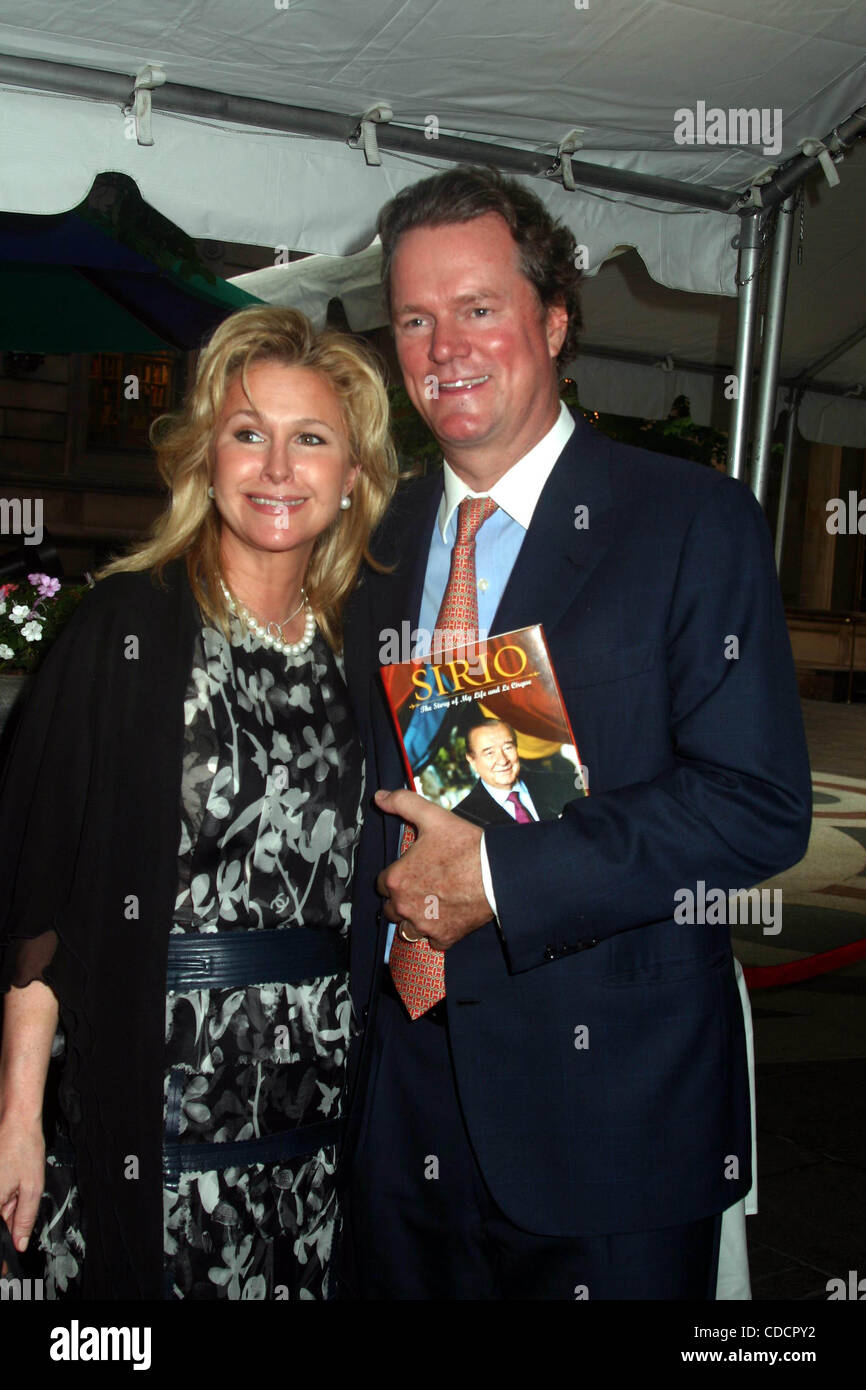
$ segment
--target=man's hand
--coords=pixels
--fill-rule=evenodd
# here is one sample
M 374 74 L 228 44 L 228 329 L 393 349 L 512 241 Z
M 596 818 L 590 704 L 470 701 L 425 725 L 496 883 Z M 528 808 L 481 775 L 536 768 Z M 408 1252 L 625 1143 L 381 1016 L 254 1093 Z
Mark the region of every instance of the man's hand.
M 384 911 L 390 922 L 405 924 L 407 937 L 427 936 L 431 947 L 443 951 L 474 930 L 491 920 L 491 910 L 483 889 L 480 867 L 481 828 L 431 803 L 413 791 L 378 791 L 374 803 L 382 810 L 414 825 L 418 836 L 403 856 L 386 868 L 377 878 L 376 889 L 385 898 Z

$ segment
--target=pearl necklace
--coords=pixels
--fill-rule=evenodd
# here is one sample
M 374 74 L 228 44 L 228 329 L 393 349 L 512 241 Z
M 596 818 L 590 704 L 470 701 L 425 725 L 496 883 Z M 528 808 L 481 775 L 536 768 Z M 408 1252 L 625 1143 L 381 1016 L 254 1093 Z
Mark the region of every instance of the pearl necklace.
M 237 616 L 260 641 L 265 647 L 287 655 L 301 655 L 310 647 L 316 632 L 316 621 L 308 600 L 304 598 L 302 605 L 306 607 L 305 624 L 303 637 L 295 642 L 287 643 L 272 636 L 268 630 L 270 626 L 282 628 L 283 624 L 272 623 L 265 627 L 257 621 L 245 606 L 233 597 L 221 578 L 220 581 L 221 589 L 231 612 Z

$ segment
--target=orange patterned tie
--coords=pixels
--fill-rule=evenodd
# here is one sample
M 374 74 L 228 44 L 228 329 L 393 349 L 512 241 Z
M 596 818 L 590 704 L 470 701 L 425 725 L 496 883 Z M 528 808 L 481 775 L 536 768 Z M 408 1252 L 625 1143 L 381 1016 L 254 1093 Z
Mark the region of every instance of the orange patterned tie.
M 477 583 L 475 563 L 475 537 L 481 525 L 498 507 L 491 497 L 467 498 L 459 504 L 456 539 L 452 552 L 449 579 L 442 600 L 433 636 L 433 648 L 437 660 L 444 660 L 440 635 L 444 631 L 466 633 L 465 641 L 470 643 L 477 638 L 478 626 Z M 426 938 L 410 943 L 403 940 L 397 930 L 388 959 L 394 983 L 412 1019 L 417 1019 L 445 997 L 444 953 L 430 948 Z M 404 824 L 400 848 L 401 857 L 415 838 L 412 826 Z M 463 640 L 453 641 L 450 645 L 463 645 Z

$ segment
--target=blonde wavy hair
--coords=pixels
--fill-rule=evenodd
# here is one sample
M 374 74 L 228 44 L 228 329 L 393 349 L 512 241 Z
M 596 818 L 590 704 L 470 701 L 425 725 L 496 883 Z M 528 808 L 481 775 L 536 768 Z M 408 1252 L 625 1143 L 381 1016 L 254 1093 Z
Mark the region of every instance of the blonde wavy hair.
M 346 335 L 332 330 L 316 331 L 306 316 L 294 309 L 262 305 L 236 311 L 218 327 L 198 359 L 195 379 L 179 412 L 156 420 L 150 432 L 159 471 L 169 491 L 169 502 L 145 541 L 99 570 L 98 579 L 120 572 L 151 570 L 159 581 L 166 564 L 185 556 L 191 588 L 203 616 L 228 634 L 229 612 L 220 584 L 220 516 L 208 497 L 216 429 L 228 387 L 239 374 L 246 389 L 246 374 L 252 363 L 269 362 L 313 370 L 327 380 L 339 399 L 349 441 L 352 463 L 360 467 L 352 493 L 352 508 L 339 511 L 333 523 L 316 539 L 305 579 L 305 589 L 321 632 L 335 651 L 341 649 L 341 613 L 363 560 L 381 571 L 368 549 L 369 538 L 386 510 L 398 478 L 396 454 L 390 434 L 389 402 L 375 352 Z

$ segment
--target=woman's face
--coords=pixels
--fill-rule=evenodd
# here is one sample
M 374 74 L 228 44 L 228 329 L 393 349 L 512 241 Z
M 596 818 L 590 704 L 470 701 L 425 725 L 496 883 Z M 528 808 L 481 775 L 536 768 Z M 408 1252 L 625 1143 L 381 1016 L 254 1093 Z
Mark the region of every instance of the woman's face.
M 241 551 L 277 554 L 296 550 L 306 568 L 315 540 L 331 523 L 339 511 L 341 496 L 350 493 L 359 469 L 351 462 L 349 442 L 340 403 L 327 378 L 310 369 L 266 361 L 254 364 L 247 370 L 247 395 L 239 373 L 231 380 L 215 427 L 212 484 L 221 520 L 223 559 L 239 556 Z

